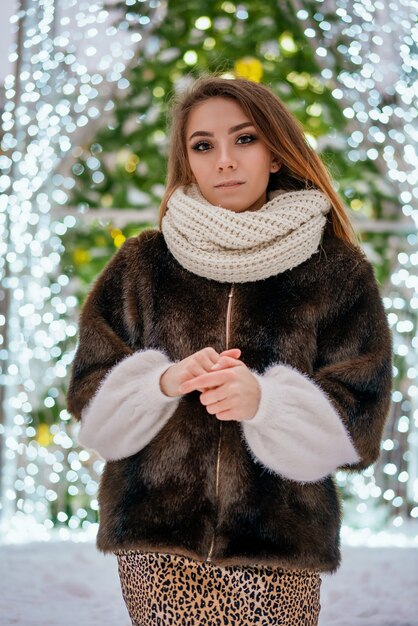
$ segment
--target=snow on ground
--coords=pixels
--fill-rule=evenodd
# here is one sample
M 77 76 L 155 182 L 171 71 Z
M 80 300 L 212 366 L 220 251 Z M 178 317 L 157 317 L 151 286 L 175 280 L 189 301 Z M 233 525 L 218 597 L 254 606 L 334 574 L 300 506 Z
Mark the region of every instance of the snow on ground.
M 130 621 L 120 592 L 116 561 L 113 555 L 105 556 L 98 552 L 92 542 L 50 541 L 4 545 L 0 546 L 0 626 L 130 626 Z M 384 547 L 344 546 L 343 551 L 343 565 L 336 574 L 323 576 L 321 595 L 322 609 L 319 626 L 418 626 L 418 547 Z

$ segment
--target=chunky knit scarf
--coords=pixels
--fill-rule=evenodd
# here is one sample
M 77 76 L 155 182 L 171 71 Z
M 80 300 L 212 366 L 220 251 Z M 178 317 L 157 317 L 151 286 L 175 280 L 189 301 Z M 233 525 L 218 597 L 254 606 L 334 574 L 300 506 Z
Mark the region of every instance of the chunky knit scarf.
M 287 192 L 281 190 L 272 192 L 267 202 L 258 210 L 238 213 L 209 203 L 202 195 L 197 185 L 193 184 L 176 189 L 169 200 L 167 211 L 162 221 L 162 232 L 169 249 L 178 262 L 186 269 L 200 276 L 222 282 L 241 283 L 255 281 L 286 271 L 304 262 L 316 252 L 320 243 L 330 203 L 325 194 L 317 190 L 307 190 Z

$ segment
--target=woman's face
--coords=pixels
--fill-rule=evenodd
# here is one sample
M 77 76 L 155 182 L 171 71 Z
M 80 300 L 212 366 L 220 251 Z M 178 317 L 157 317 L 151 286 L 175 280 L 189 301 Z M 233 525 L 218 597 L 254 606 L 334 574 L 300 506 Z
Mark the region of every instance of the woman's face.
M 254 126 L 235 100 L 222 97 L 213 97 L 193 107 L 186 128 L 186 143 L 189 162 L 194 178 L 203 196 L 212 204 L 235 212 L 254 211 L 260 208 L 266 201 L 266 190 L 271 172 L 278 171 L 279 165 L 268 148 L 260 138 Z

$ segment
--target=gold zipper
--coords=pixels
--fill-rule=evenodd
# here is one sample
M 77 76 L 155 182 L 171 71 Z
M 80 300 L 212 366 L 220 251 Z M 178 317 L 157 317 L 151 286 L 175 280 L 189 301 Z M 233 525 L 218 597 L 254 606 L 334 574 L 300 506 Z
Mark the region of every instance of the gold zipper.
M 218 446 L 217 457 L 216 476 L 216 480 L 215 499 L 217 504 L 219 489 L 219 480 L 220 458 L 221 444 L 222 426 L 222 422 L 220 422 L 219 429 L 219 435 Z M 215 531 L 214 529 L 208 555 L 207 557 L 207 561 L 211 561 L 215 540 Z
M 220 465 L 221 448 L 222 428 L 222 423 L 223 422 L 219 421 L 219 435 L 217 455 L 216 473 L 215 494 L 215 499 L 217 504 L 219 493 Z M 232 305 L 232 301 L 234 286 L 232 283 L 230 291 L 228 295 L 228 303 L 226 321 L 226 350 L 229 349 L 230 339 L 230 321 Z M 211 561 L 215 540 L 215 530 L 214 530 L 208 555 L 206 560 Z

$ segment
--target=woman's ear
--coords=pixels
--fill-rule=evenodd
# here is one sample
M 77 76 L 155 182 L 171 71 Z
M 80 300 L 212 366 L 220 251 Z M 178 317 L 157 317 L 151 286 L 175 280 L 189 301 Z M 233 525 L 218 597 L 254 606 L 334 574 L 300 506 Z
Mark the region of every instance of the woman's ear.
M 275 173 L 279 171 L 281 167 L 281 164 L 278 163 L 276 159 L 273 159 L 271 164 L 270 171 L 271 173 Z

